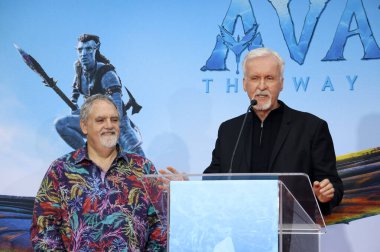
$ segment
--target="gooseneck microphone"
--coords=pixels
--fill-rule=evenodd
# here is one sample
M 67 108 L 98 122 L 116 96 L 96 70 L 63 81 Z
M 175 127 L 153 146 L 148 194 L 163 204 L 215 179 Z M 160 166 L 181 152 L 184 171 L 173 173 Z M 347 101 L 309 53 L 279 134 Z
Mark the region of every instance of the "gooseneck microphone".
M 232 167 L 235 154 L 240 140 L 243 129 L 245 125 L 246 120 L 250 109 L 257 104 L 257 100 L 253 99 L 250 102 L 250 104 L 246 112 L 241 128 L 235 145 L 234 148 L 231 158 L 230 165 L 228 172 L 229 173 L 233 172 L 232 171 Z

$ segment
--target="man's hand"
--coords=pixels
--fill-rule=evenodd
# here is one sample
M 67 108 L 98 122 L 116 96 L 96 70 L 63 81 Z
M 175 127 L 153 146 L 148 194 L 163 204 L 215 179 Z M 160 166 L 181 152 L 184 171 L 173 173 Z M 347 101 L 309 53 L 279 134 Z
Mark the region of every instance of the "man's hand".
M 170 180 L 179 181 L 187 181 L 190 179 L 183 173 L 181 173 L 177 171 L 174 167 L 169 166 L 168 165 L 167 170 L 160 169 L 159 172 L 160 174 L 165 175 L 174 175 L 172 176 L 168 176 L 166 177 Z
M 166 170 L 160 169 L 159 172 L 163 176 L 157 179 L 161 182 L 160 188 L 166 190 L 168 190 L 170 181 L 187 181 L 190 179 L 183 173 L 178 172 L 175 168 L 174 168 L 170 166 L 166 168 L 168 169 Z
M 313 184 L 313 191 L 319 202 L 324 203 L 331 201 L 334 195 L 335 190 L 332 184 L 329 180 L 330 179 L 325 179 L 320 182 L 318 181 L 314 181 Z
M 169 166 L 168 165 L 167 170 L 161 169 L 159 171 L 160 174 L 164 175 L 175 174 L 179 174 L 179 172 L 173 167 Z

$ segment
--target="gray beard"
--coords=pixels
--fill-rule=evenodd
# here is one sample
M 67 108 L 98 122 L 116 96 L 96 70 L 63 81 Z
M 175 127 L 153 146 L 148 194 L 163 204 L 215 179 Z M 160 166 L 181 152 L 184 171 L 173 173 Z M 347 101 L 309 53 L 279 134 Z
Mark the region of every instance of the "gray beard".
M 118 139 L 117 135 L 115 134 L 116 135 L 105 136 L 101 136 L 100 141 L 103 146 L 107 148 L 112 148 L 116 146 Z
M 271 105 L 271 100 L 269 100 L 269 101 L 262 105 L 258 105 L 258 104 L 254 106 L 254 109 L 258 111 L 262 111 L 267 110 L 271 107 L 272 103 Z

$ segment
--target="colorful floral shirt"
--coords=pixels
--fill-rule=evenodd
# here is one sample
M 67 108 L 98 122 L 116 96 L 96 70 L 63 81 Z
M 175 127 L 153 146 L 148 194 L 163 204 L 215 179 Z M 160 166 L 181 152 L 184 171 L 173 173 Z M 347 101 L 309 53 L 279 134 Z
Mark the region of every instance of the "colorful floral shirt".
M 35 201 L 31 231 L 31 240 L 35 251 L 147 251 L 166 251 L 166 230 L 159 220 L 154 209 L 149 200 L 140 178 L 145 174 L 152 174 L 157 173 L 152 163 L 143 157 L 133 154 L 122 152 L 118 149 L 118 154 L 110 169 L 105 173 L 94 163 L 88 157 L 87 148 L 83 147 L 54 161 L 47 171 L 37 195 Z

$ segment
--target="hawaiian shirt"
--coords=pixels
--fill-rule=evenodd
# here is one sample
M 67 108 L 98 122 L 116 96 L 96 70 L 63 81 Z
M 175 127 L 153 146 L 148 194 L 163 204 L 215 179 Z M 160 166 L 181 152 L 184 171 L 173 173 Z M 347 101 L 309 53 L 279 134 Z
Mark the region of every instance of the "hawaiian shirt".
M 139 155 L 123 152 L 118 148 L 118 153 L 109 170 L 105 173 L 94 163 L 88 157 L 87 147 L 85 146 L 80 149 L 64 156 L 54 161 L 48 170 L 43 180 L 35 200 L 31 233 L 31 239 L 34 250 L 39 251 L 150 251 L 166 251 L 166 229 L 159 220 L 140 179 L 145 174 L 153 174 L 157 172 L 150 161 Z

